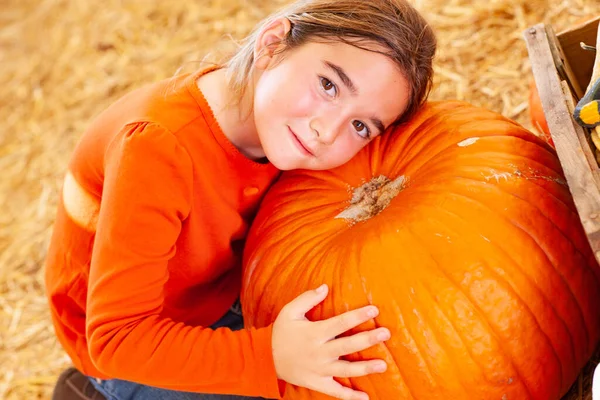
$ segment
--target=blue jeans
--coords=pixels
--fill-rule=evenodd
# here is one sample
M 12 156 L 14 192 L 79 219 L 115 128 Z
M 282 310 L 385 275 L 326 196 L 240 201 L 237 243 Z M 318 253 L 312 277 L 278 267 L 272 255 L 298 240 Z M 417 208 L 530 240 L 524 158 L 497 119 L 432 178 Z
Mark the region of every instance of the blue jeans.
M 117 379 L 101 380 L 90 377 L 93 386 L 109 400 L 257 400 L 262 398 L 232 395 L 212 394 L 204 394 L 176 391 L 158 388 Z M 211 326 L 211 328 L 228 327 L 233 330 L 239 330 L 243 328 L 243 319 L 239 302 L 237 300 L 230 309 L 221 319 Z

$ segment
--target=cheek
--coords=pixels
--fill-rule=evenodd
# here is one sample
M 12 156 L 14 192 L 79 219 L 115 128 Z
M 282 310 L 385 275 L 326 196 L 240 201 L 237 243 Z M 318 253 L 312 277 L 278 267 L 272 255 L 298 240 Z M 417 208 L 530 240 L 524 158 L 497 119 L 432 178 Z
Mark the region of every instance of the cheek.
M 306 85 L 295 84 L 289 86 L 285 97 L 280 98 L 281 104 L 277 107 L 281 107 L 284 103 L 286 106 L 285 108 L 287 116 L 297 118 L 303 118 L 315 116 L 315 111 L 319 109 L 320 99 L 311 88 Z
M 283 68 L 270 71 L 268 75 L 264 75 L 255 90 L 255 107 L 259 112 L 270 114 L 271 117 L 307 117 L 313 115 L 315 110 L 319 108 L 321 98 L 314 87 L 310 85 L 307 79 L 288 79 L 289 72 Z
M 281 100 L 285 91 L 285 81 L 284 70 L 277 68 L 265 71 L 254 88 L 254 105 L 257 109 L 260 108 L 264 110 L 267 110 L 277 106 L 282 106 Z
M 332 152 L 332 153 L 328 155 L 330 161 L 335 164 L 340 165 L 348 161 L 353 157 L 363 148 L 365 144 L 360 141 L 349 136 L 344 138 L 338 144 Z

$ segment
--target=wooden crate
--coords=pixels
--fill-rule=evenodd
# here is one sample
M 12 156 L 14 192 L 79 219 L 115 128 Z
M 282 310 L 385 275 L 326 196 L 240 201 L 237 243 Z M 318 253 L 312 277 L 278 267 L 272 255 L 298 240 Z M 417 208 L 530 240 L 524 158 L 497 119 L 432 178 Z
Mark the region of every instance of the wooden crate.
M 539 24 L 527 29 L 524 33 L 532 69 L 546 119 L 566 178 L 586 234 L 598 261 L 600 262 L 600 170 L 594 154 L 595 150 L 591 142 L 589 130 L 580 127 L 572 117 L 574 106 L 583 95 L 591 78 L 595 53 L 581 49 L 580 42 L 595 46 L 600 16 L 555 35 L 551 25 Z

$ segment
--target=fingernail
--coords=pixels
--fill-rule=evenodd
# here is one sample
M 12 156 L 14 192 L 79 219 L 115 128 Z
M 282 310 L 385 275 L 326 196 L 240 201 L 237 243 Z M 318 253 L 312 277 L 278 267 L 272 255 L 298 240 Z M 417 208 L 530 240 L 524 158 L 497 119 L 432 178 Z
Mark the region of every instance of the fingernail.
M 324 293 L 327 289 L 327 285 L 325 284 L 322 285 L 316 289 L 316 291 L 319 295 L 320 294 Z
M 372 368 L 373 372 L 384 372 L 387 368 L 387 367 L 386 363 L 383 362 L 375 364 Z
M 376 307 L 370 307 L 368 311 L 368 316 L 372 318 L 376 317 L 378 315 L 379 311 Z
M 386 330 L 384 331 L 379 332 L 377 336 L 378 340 L 383 341 L 388 340 L 390 337 L 390 332 Z

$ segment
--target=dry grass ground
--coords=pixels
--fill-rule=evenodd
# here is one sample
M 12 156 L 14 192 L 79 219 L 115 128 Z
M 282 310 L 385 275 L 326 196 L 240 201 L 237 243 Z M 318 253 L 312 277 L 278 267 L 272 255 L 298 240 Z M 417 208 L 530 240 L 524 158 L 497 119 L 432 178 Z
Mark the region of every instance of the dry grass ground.
M 0 399 L 49 399 L 54 379 L 70 362 L 55 340 L 49 318 L 43 288 L 43 265 L 60 184 L 71 149 L 91 118 L 125 92 L 144 83 L 171 76 L 181 67 L 191 69 L 220 43 L 231 49 L 229 34 L 234 39 L 242 38 L 261 17 L 285 2 L 260 0 L 189 0 L 167 1 L 130 0 L 0 0 L 0 252 Z M 530 127 L 527 115 L 527 94 L 530 69 L 522 33 L 527 27 L 542 21 L 552 22 L 557 32 L 583 18 L 600 14 L 600 2 L 595 0 L 414 0 L 414 4 L 425 13 L 439 34 L 440 42 L 433 99 L 459 98 L 495 110 Z M 569 400 L 590 398 L 588 377 L 584 374 L 568 396 Z

